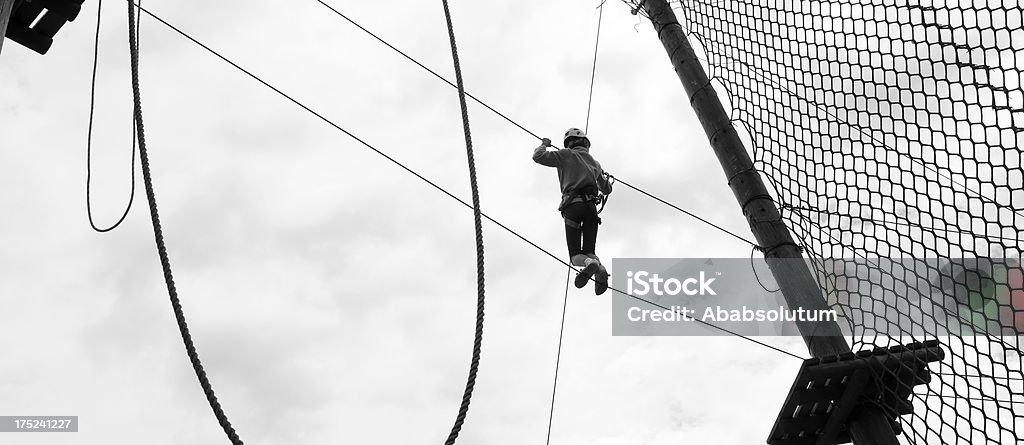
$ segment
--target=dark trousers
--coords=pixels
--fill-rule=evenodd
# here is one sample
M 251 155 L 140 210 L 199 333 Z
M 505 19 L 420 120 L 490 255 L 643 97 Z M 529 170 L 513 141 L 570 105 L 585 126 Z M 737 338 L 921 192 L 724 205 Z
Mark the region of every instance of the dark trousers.
M 561 211 L 565 224 L 566 239 L 570 257 L 581 254 L 595 254 L 599 220 L 596 204 L 588 202 L 577 202 L 568 205 Z

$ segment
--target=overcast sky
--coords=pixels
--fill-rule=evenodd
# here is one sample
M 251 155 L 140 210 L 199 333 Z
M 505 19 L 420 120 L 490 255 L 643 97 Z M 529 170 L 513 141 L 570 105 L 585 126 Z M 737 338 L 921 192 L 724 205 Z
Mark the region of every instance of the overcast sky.
M 146 133 L 163 226 L 181 299 L 201 358 L 228 417 L 247 443 L 439 443 L 447 436 L 461 399 L 471 352 L 476 294 L 473 213 L 146 16 L 141 25 L 141 78 Z M 97 1 L 87 1 L 80 17 L 61 31 L 46 57 L 6 41 L 0 61 L 0 299 L 0 415 L 79 415 L 80 433 L 8 435 L 0 441 L 19 444 L 226 443 L 186 357 L 162 279 L 140 177 L 134 207 L 123 225 L 107 235 L 91 231 L 85 211 L 85 162 L 90 74 Z M 800 361 L 735 338 L 611 337 L 610 293 L 600 297 L 571 287 L 551 443 L 564 444 L 764 443 Z M 457 92 L 312 1 L 259 1 L 177 2 L 147 0 L 144 6 L 454 193 L 470 199 Z M 749 231 L 667 58 L 649 23 L 613 0 L 605 8 L 590 128 L 592 152 L 610 173 L 748 237 Z M 521 1 L 451 2 L 466 89 L 534 132 L 557 141 L 568 126 L 585 127 L 598 1 Z M 480 374 L 460 444 L 539 444 L 545 440 L 566 269 L 491 223 L 486 225 L 487 314 Z M 529 159 L 537 140 L 472 102 L 470 113 L 484 211 L 557 255 L 566 255 L 556 175 Z M 130 194 L 131 108 L 125 2 L 107 0 L 103 6 L 93 161 L 93 212 L 100 226 L 116 221 Z M 608 262 L 614 257 L 747 257 L 749 246 L 620 185 L 607 206 L 596 252 Z M 445 76 L 454 79 L 441 1 L 345 2 L 334 0 L 338 9 Z M 769 343 L 805 357 L 799 338 L 764 338 Z

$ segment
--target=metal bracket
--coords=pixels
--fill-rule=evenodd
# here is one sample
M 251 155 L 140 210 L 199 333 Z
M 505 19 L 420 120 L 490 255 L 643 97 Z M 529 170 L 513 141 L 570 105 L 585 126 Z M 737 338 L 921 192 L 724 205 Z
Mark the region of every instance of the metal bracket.
M 925 342 L 844 354 L 806 360 L 798 374 L 769 436 L 768 443 L 772 445 L 835 445 L 852 441 L 846 423 L 861 405 L 866 404 L 881 405 L 895 431 L 899 431 L 898 416 L 912 414 L 913 406 L 909 399 L 914 386 L 930 382 L 928 363 L 942 360 L 944 353 L 936 339 Z

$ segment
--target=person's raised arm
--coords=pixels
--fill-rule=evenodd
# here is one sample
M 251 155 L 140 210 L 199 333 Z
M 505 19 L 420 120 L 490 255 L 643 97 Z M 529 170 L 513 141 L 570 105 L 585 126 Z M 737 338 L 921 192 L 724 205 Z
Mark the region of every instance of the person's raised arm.
M 539 164 L 552 167 L 556 167 L 558 163 L 557 151 L 548 151 L 547 148 L 552 146 L 549 138 L 543 138 L 540 146 L 535 149 L 533 155 L 533 160 Z

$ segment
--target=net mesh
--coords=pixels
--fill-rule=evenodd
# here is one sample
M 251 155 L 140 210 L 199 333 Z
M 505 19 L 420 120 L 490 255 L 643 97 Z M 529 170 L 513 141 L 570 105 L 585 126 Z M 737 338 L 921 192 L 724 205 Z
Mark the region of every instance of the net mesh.
M 815 265 L 828 303 L 846 317 L 854 351 L 940 337 L 946 359 L 932 365 L 930 382 L 900 379 L 907 369 L 876 377 L 902 382 L 882 392 L 911 394 L 913 412 L 899 417 L 902 443 L 938 444 L 1019 444 L 1024 433 L 1024 380 L 1019 332 L 1024 331 L 1024 293 L 1020 279 L 1021 231 L 1024 226 L 1024 173 L 1021 148 L 1024 141 L 1024 32 L 1020 0 L 890 1 L 683 0 L 672 3 L 680 22 L 746 141 L 790 228 Z M 828 267 L 828 258 L 888 258 L 942 258 L 931 271 L 889 271 L 875 283 L 891 296 L 916 291 L 924 298 L 884 299 L 874 291 L 846 287 L 849 271 Z M 949 322 L 981 327 L 986 334 L 944 337 L 942 327 Z M 894 417 L 904 411 L 882 399 L 877 402 Z M 952 280 L 958 290 L 949 296 L 943 280 Z M 907 320 L 909 313 L 929 315 Z

